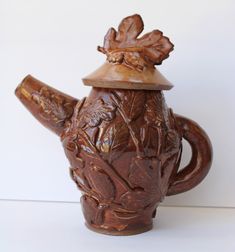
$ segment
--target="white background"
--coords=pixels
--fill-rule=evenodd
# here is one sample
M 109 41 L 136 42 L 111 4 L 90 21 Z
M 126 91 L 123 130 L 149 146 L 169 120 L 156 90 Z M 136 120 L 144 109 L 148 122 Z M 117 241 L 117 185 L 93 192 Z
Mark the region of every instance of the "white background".
M 165 204 L 172 205 L 218 206 L 235 207 L 235 173 L 234 150 L 235 136 L 234 132 L 235 124 L 235 75 L 234 71 L 235 55 L 234 51 L 235 39 L 234 27 L 235 21 L 235 1 L 223 0 L 194 0 L 163 1 L 151 0 L 146 1 L 132 0 L 120 0 L 116 1 L 104 0 L 95 1 L 23 0 L 0 0 L 0 135 L 0 199 L 79 201 L 80 195 L 68 174 L 68 162 L 65 157 L 58 137 L 41 126 L 19 102 L 14 95 L 14 89 L 24 76 L 29 73 L 54 87 L 79 98 L 88 95 L 90 88 L 82 85 L 81 78 L 93 71 L 105 60 L 104 56 L 96 51 L 96 46 L 103 44 L 103 38 L 109 27 L 117 27 L 123 17 L 136 13 L 142 14 L 145 24 L 145 33 L 158 27 L 175 45 L 175 50 L 159 69 L 175 86 L 171 91 L 165 92 L 168 105 L 176 112 L 191 118 L 198 122 L 207 132 L 211 139 L 214 149 L 214 159 L 212 168 L 206 179 L 196 188 L 186 193 L 165 199 Z M 187 162 L 188 147 L 183 162 Z
M 235 230 L 235 213 L 234 209 L 223 208 L 171 207 L 162 206 L 158 208 L 157 216 L 154 220 L 154 226 L 152 230 L 142 234 L 133 236 L 108 236 L 92 232 L 85 227 L 80 205 L 71 203 L 39 202 L 0 201 L 0 207 L 1 211 L 0 220 L 0 248 L 1 252 L 78 252 L 135 252 L 152 251 L 175 252 L 222 252 L 235 252 L 235 246 L 234 236 Z

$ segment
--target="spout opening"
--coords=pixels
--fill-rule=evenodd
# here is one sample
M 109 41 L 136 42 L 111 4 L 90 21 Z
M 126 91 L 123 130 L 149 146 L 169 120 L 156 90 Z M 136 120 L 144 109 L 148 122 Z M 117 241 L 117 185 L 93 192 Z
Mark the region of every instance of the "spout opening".
M 22 89 L 24 85 L 30 77 L 31 79 L 32 77 L 29 73 L 28 75 L 23 78 L 23 79 L 16 88 L 14 94 L 15 92 L 15 94 L 19 99 L 22 93 Z

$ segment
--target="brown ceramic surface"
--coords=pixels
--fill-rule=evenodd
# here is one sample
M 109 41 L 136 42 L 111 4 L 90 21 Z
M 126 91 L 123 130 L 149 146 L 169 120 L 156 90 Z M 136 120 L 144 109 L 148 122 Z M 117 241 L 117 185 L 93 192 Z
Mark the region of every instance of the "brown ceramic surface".
M 161 65 L 162 61 L 169 57 L 169 53 L 173 50 L 173 45 L 167 37 L 163 36 L 162 32 L 158 30 L 154 30 L 139 37 L 145 27 L 142 19 L 138 14 L 124 18 L 119 26 L 117 31 L 113 28 L 109 29 L 104 39 L 104 43 L 103 47 L 98 47 L 98 50 L 106 55 L 107 57 L 106 63 L 99 68 L 94 72 L 83 79 L 84 84 L 96 87 L 129 89 L 156 90 L 170 90 L 173 86 L 155 67 L 155 65 Z
M 155 68 L 145 68 L 141 72 L 133 69 L 129 69 L 129 68 L 121 64 L 116 65 L 105 62 L 100 68 L 88 76 L 83 79 L 83 83 L 88 86 L 91 86 L 105 88 L 125 89 L 152 90 L 169 90 L 174 86 Z
M 70 171 L 73 179 L 83 194 L 81 199 L 87 226 L 94 230 L 115 235 L 133 234 L 148 230 L 151 228 L 156 208 L 166 195 L 170 195 L 186 191 L 197 185 L 206 176 L 211 163 L 211 148 L 209 140 L 204 131 L 194 122 L 186 118 L 173 114 L 171 110 L 167 108 L 162 91 L 121 90 L 93 88 L 90 94 L 87 98 L 80 101 L 55 90 L 30 76 L 28 76 L 16 90 L 16 94 L 38 120 L 44 125 L 60 136 L 67 157 L 71 165 Z M 193 152 L 192 159 L 187 167 L 178 172 L 182 148 L 182 137 L 189 141 Z
M 144 232 L 152 228 L 152 219 L 156 213 L 156 208 L 165 196 L 184 192 L 194 187 L 201 182 L 208 172 L 211 164 L 212 156 L 212 150 L 210 142 L 206 134 L 198 124 L 191 120 L 175 114 L 166 105 L 162 90 L 140 90 L 93 87 L 88 97 L 81 100 L 76 99 L 60 92 L 39 81 L 31 76 L 27 76 L 16 89 L 16 95 L 21 101 L 40 122 L 59 136 L 61 140 L 67 157 L 70 163 L 70 172 L 72 178 L 82 192 L 81 201 L 87 227 L 100 233 L 116 235 L 129 235 Z M 187 140 L 192 148 L 192 158 L 188 165 L 179 171 L 182 149 L 182 138 Z

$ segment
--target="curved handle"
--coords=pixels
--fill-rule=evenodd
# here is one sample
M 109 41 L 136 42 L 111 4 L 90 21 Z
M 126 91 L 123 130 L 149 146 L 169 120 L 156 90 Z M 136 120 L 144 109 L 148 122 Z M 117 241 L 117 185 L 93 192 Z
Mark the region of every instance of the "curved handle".
M 177 124 L 182 132 L 183 138 L 187 140 L 191 147 L 192 151 L 192 156 L 190 161 L 188 165 L 178 172 L 173 179 L 173 181 L 170 185 L 167 194 L 167 196 L 176 194 L 184 192 L 191 189 L 200 183 L 204 179 L 208 172 L 211 166 L 212 160 L 212 147 L 209 138 L 203 129 L 195 122 L 187 118 L 183 117 L 179 115 L 175 115 L 176 120 Z

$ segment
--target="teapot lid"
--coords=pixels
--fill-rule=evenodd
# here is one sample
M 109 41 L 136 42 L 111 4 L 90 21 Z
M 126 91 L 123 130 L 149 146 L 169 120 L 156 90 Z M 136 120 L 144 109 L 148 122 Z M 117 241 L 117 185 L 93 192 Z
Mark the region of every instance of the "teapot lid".
M 174 45 L 170 42 L 169 38 L 165 37 L 161 31 L 155 30 L 142 36 L 143 37 L 138 38 L 139 34 L 143 31 L 144 27 L 143 21 L 140 15 L 137 14 L 130 16 L 123 19 L 120 24 L 117 32 L 114 28 L 110 28 L 105 36 L 103 47 L 98 46 L 98 50 L 107 56 L 106 62 L 94 72 L 82 79 L 85 85 L 104 88 L 136 89 L 151 90 L 170 90 L 173 86 L 155 67 L 155 65 L 160 65 L 164 59 L 168 58 L 170 53 L 173 49 Z

